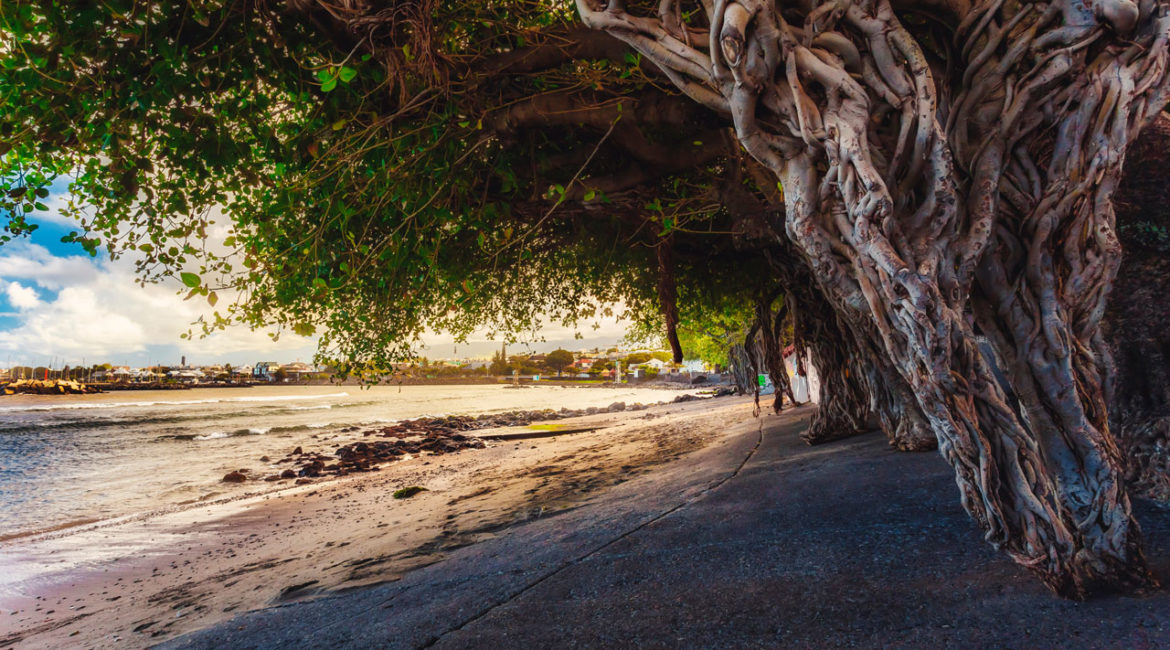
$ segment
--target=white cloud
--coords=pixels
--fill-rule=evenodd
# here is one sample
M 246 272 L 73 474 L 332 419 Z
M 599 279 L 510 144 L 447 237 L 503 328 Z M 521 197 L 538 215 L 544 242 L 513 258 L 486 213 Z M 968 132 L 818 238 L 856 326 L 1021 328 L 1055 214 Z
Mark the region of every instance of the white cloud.
M 19 279 L 32 281 L 43 288 L 56 291 L 85 282 L 95 271 L 95 264 L 93 260 L 81 256 L 55 257 L 44 247 L 20 240 L 5 244 L 0 250 L 0 279 Z
M 39 297 L 35 290 L 24 286 L 16 282 L 10 282 L 5 289 L 10 304 L 17 309 L 29 309 L 37 306 L 40 302 Z
M 137 286 L 130 261 L 109 262 L 77 256 L 56 257 L 43 247 L 25 242 L 14 242 L 0 250 L 0 282 L 19 323 L 0 332 L 0 351 L 27 358 L 54 356 L 70 358 L 105 359 L 143 353 L 151 345 L 176 345 L 181 353 L 212 360 L 233 353 L 249 351 L 270 356 L 278 352 L 299 352 L 302 357 L 312 352 L 313 341 L 287 333 L 275 342 L 265 332 L 236 328 L 204 338 L 187 341 L 179 338 L 206 309 L 206 304 L 196 300 L 184 301 L 173 285 Z M 30 284 L 57 295 L 42 299 Z

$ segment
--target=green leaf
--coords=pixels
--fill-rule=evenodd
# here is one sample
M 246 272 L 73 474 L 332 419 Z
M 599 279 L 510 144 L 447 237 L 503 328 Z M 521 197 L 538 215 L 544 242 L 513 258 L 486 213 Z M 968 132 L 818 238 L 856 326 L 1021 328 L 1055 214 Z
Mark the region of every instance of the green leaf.
M 316 76 L 319 81 L 323 83 L 328 81 L 333 78 L 333 74 L 330 70 L 326 69 L 322 69 L 317 72 Z
M 192 288 L 197 287 L 201 284 L 201 280 L 199 276 L 193 273 L 187 272 L 182 272 L 180 275 L 182 282 L 187 286 Z
M 348 83 L 354 79 L 357 75 L 357 71 L 354 69 L 343 65 L 338 72 L 338 76 L 343 83 Z
M 214 292 L 208 293 L 207 299 L 210 306 L 214 307 L 218 301 L 218 295 Z
M 314 335 L 315 330 L 315 326 L 310 323 L 298 323 L 292 326 L 293 332 L 300 336 L 307 337 Z
M 329 92 L 336 88 L 338 82 L 336 78 L 331 78 L 322 84 L 321 88 L 323 92 Z
M 592 201 L 596 196 L 596 191 L 590 188 L 584 195 L 584 201 Z

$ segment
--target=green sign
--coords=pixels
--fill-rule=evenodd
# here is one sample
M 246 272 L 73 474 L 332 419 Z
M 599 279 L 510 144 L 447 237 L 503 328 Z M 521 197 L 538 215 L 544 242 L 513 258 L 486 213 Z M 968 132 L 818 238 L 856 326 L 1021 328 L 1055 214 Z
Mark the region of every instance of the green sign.
M 758 382 L 760 387 L 765 387 L 767 383 L 767 376 L 764 374 L 758 374 Z

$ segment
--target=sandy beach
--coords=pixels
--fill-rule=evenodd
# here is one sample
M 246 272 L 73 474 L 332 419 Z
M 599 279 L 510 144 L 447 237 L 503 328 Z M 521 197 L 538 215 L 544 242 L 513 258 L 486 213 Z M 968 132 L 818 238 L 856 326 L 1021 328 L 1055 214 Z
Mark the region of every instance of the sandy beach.
M 0 595 L 0 647 L 39 648 L 72 647 L 136 647 L 152 645 L 250 611 L 397 580 L 410 570 L 442 561 L 448 552 L 496 536 L 509 526 L 557 516 L 589 503 L 610 488 L 718 442 L 731 425 L 752 419 L 752 401 L 743 397 L 660 405 L 638 412 L 607 413 L 527 426 L 473 432 L 487 441 L 487 448 L 405 461 L 370 472 L 277 489 L 265 495 L 214 501 L 159 512 L 87 524 L 0 543 L 0 565 L 7 587 Z M 426 489 L 408 499 L 394 499 L 393 491 L 415 485 Z M 537 437 L 511 440 L 518 433 Z

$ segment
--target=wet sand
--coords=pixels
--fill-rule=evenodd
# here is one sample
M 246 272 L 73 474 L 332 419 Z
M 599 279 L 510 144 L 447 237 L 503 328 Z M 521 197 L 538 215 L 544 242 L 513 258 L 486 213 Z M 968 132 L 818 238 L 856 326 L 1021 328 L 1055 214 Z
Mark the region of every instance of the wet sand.
M 594 501 L 610 488 L 718 442 L 733 424 L 751 420 L 753 407 L 747 398 L 722 398 L 715 400 L 663 405 L 640 412 L 601 414 L 524 427 L 473 432 L 489 441 L 488 448 L 404 461 L 373 472 L 325 480 L 253 496 L 86 525 L 0 542 L 0 647 L 137 647 L 150 645 L 232 618 L 240 613 L 396 580 L 411 570 L 441 561 L 450 551 L 495 537 L 512 525 L 555 517 Z M 393 492 L 414 485 L 427 489 L 408 499 L 393 499 Z

